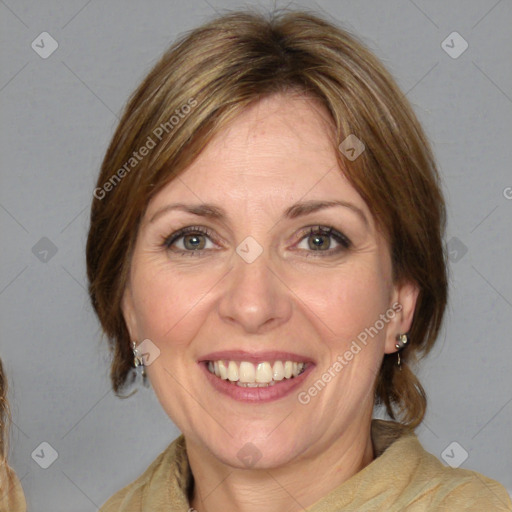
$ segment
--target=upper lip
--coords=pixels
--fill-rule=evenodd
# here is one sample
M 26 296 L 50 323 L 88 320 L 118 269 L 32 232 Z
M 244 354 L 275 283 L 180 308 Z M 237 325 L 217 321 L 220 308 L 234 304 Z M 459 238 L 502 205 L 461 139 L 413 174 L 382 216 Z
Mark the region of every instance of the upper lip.
M 255 363 L 267 361 L 277 361 L 275 360 L 298 362 L 313 362 L 309 357 L 291 352 L 275 351 L 271 351 L 249 352 L 245 350 L 224 350 L 209 353 L 199 358 L 198 362 L 226 360 L 245 361 Z

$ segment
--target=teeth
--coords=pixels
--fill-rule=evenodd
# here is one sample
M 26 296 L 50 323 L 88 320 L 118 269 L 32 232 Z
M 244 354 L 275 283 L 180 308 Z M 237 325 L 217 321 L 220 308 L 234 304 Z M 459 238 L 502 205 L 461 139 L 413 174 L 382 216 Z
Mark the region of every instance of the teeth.
M 268 383 L 244 383 L 239 381 L 235 383 L 237 384 L 236 385 L 240 387 L 252 387 L 250 388 L 259 387 L 267 387 L 275 385 L 277 383 L 274 381 L 272 381 Z
M 253 364 L 249 362 L 240 362 L 239 373 L 239 377 L 240 382 L 247 383 L 254 383 L 256 376 L 256 372 Z
M 233 361 L 229 361 L 227 376 L 228 380 L 235 382 L 239 380 L 239 376 L 238 365 Z
M 293 371 L 293 363 L 290 361 L 286 361 L 284 365 L 284 377 L 288 379 L 291 378 Z
M 218 361 L 218 365 L 220 374 L 220 378 L 226 380 L 228 377 L 228 372 L 226 367 L 223 361 Z
M 284 367 L 283 363 L 280 361 L 276 361 L 273 366 L 273 380 L 278 381 L 283 380 L 285 376 Z
M 208 368 L 209 371 L 222 379 L 237 383 L 237 385 L 244 387 L 266 387 L 284 379 L 288 379 L 296 377 L 302 373 L 307 363 L 300 362 L 300 363 L 289 361 L 275 361 L 273 365 L 266 361 L 261 362 L 256 365 L 250 362 L 244 361 L 239 362 L 218 360 L 220 361 L 208 361 Z
M 256 374 L 256 382 L 261 383 L 269 383 L 272 379 L 273 375 L 272 368 L 268 362 L 263 362 L 258 364 Z

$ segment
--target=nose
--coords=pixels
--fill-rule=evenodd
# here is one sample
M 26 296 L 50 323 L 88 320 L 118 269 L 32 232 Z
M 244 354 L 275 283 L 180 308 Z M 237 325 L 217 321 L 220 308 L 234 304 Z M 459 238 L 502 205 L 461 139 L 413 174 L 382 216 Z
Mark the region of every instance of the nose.
M 219 303 L 219 313 L 223 321 L 237 326 L 245 332 L 250 333 L 262 333 L 275 328 L 288 321 L 292 312 L 292 293 L 276 270 L 271 267 L 264 251 L 256 260 L 249 263 L 235 253 L 234 260 L 234 265 L 226 278 L 224 293 Z

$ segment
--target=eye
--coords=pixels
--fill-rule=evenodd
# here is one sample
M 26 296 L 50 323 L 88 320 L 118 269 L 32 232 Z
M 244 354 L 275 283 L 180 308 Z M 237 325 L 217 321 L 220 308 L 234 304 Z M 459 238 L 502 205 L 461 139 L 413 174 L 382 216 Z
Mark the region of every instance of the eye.
M 202 254 L 202 250 L 208 250 L 213 248 L 211 238 L 213 238 L 213 234 L 209 229 L 199 226 L 188 226 L 177 231 L 166 237 L 161 244 L 171 251 L 192 256 Z M 211 246 L 206 246 L 209 240 Z M 173 249 L 173 246 L 178 247 Z
M 305 229 L 299 236 L 300 241 L 297 248 L 305 252 L 307 257 L 312 256 L 327 256 L 339 253 L 351 247 L 351 241 L 343 234 L 331 227 L 327 226 L 313 226 Z M 214 248 L 214 241 L 215 237 L 212 231 L 207 228 L 200 226 L 188 226 L 177 231 L 166 237 L 162 241 L 162 245 L 168 250 L 181 255 L 200 256 L 206 251 Z M 333 240 L 337 247 L 332 247 Z M 313 252 L 317 254 L 310 254 Z
M 309 228 L 301 234 L 301 240 L 297 247 L 302 250 L 317 252 L 315 255 L 309 254 L 306 256 L 322 256 L 335 254 L 343 251 L 351 247 L 351 242 L 345 235 L 336 230 L 332 227 L 324 226 L 314 226 Z M 337 247 L 331 248 L 333 239 Z

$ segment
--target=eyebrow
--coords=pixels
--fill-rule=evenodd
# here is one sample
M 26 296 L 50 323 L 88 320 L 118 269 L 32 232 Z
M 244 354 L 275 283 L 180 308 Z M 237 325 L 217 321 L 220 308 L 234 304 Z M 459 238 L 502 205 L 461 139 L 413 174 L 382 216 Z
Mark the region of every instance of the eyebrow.
M 369 225 L 368 219 L 362 210 L 353 204 L 345 201 L 335 200 L 331 201 L 309 200 L 310 201 L 299 202 L 292 205 L 285 210 L 282 216 L 283 219 L 293 219 L 313 213 L 323 209 L 335 207 L 344 207 L 349 209 L 356 213 L 367 226 Z M 148 223 L 153 222 L 162 215 L 170 211 L 177 210 L 203 217 L 220 220 L 225 220 L 227 217 L 225 210 L 221 207 L 209 203 L 195 204 L 174 203 L 165 206 L 156 211 L 152 216 Z

